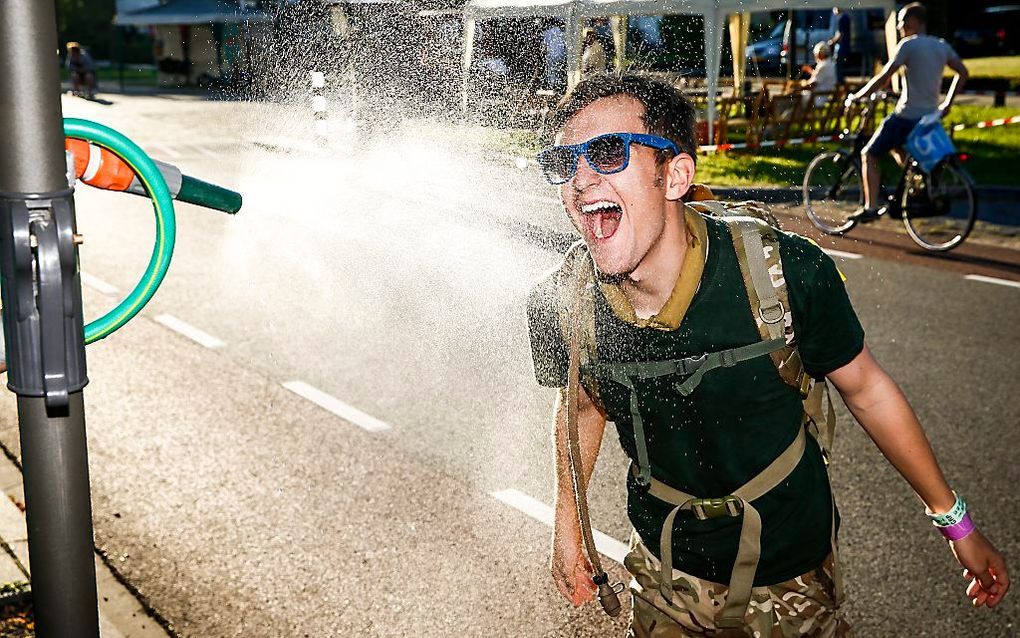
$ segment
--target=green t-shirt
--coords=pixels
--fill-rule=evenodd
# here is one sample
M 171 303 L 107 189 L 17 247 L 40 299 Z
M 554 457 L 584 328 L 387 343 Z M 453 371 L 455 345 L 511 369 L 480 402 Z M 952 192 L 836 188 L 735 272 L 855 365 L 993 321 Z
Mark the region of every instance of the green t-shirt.
M 691 396 L 682 396 L 674 387 L 681 378 L 673 375 L 636 381 L 653 478 L 701 498 L 725 496 L 762 471 L 791 444 L 801 426 L 802 406 L 799 393 L 781 379 L 770 357 L 766 356 L 708 372 Z M 761 340 L 752 315 L 728 227 L 721 221 L 707 216 L 708 253 L 699 287 L 677 330 L 640 328 L 617 317 L 599 287 L 595 286 L 595 358 L 602 363 L 635 362 L 675 359 L 742 346 Z M 864 334 L 834 262 L 816 246 L 798 235 L 779 233 L 780 250 L 800 355 L 807 372 L 818 379 L 852 361 L 864 348 Z M 779 583 L 815 569 L 829 553 L 833 500 L 819 445 L 809 436 L 807 450 L 798 466 L 785 481 L 753 503 L 762 516 L 761 556 L 755 579 L 755 586 Z M 679 513 L 673 533 L 674 567 L 697 577 L 727 583 L 736 554 L 741 524 L 739 517 L 699 521 L 689 512 Z M 529 297 L 528 313 L 536 378 L 544 387 L 566 386 L 567 354 L 556 309 L 555 279 L 551 276 L 538 283 Z M 628 516 L 644 542 L 658 557 L 661 526 L 673 506 L 644 492 L 628 473 Z M 608 378 L 598 378 L 598 396 L 616 427 L 623 449 L 630 458 L 637 460 L 628 389 Z

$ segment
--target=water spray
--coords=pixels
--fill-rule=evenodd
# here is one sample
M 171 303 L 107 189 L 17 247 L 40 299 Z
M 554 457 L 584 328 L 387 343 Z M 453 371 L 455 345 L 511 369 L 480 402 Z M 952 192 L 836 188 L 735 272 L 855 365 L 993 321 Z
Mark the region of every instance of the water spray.
M 100 638 L 83 396 L 87 382 L 84 343 L 104 338 L 135 316 L 153 296 L 168 269 L 175 239 L 174 198 L 229 212 L 240 208 L 240 195 L 188 177 L 169 164 L 157 163 L 129 139 L 107 127 L 83 120 L 62 120 L 54 2 L 34 0 L 10 0 L 0 3 L 0 58 L 18 62 L 0 65 L 0 127 L 7 137 L 7 151 L 0 159 L 0 269 L 9 387 L 17 396 L 36 634 L 39 638 Z M 147 270 L 127 298 L 109 313 L 85 326 L 83 321 L 73 189 L 79 175 L 87 182 L 126 192 L 145 193 L 153 202 L 156 219 L 156 242 Z M 64 149 L 72 148 L 70 162 Z

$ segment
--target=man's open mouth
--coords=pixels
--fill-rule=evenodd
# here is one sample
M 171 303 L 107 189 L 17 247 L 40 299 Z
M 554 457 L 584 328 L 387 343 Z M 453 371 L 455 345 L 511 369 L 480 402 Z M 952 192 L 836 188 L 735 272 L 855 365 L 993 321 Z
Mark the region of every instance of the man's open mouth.
M 598 240 L 604 240 L 613 236 L 619 227 L 623 212 L 622 207 L 617 203 L 607 200 L 601 200 L 580 206 L 580 210 L 592 236 Z

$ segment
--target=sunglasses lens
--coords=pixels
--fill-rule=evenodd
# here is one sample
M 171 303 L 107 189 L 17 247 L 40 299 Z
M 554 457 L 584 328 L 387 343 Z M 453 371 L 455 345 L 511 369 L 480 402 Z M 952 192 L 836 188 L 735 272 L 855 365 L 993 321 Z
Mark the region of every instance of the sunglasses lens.
M 617 172 L 625 168 L 627 160 L 627 143 L 622 137 L 615 135 L 605 135 L 591 141 L 588 147 L 587 156 L 588 160 L 594 169 L 602 173 L 610 173 Z
M 574 157 L 572 151 L 566 148 L 560 147 L 553 147 L 538 154 L 537 160 L 548 181 L 554 184 L 560 184 L 569 180 L 574 173 Z

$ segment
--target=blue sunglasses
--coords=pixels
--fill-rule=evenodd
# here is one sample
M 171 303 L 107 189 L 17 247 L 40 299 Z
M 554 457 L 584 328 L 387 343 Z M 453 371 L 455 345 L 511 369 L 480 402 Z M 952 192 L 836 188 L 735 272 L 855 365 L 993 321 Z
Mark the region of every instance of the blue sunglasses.
M 584 156 L 589 165 L 598 173 L 606 175 L 621 172 L 629 165 L 630 145 L 634 143 L 660 150 L 668 150 L 677 155 L 681 152 L 674 142 L 663 137 L 638 133 L 607 133 L 575 145 L 554 146 L 540 152 L 537 156 L 537 161 L 548 181 L 555 185 L 563 184 L 575 176 L 579 157 Z

